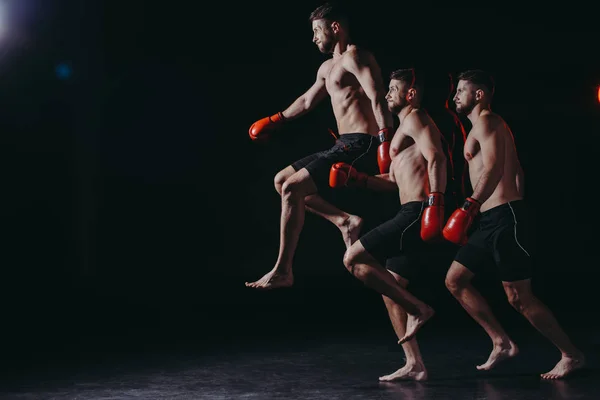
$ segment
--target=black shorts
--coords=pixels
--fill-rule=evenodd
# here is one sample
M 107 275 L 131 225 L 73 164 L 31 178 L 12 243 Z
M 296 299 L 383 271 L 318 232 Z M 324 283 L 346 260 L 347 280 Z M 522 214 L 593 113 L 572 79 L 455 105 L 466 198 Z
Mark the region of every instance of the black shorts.
M 329 178 L 331 166 L 338 162 L 343 162 L 353 165 L 359 172 L 364 172 L 370 175 L 375 175 L 379 174 L 376 156 L 379 142 L 375 136 L 363 133 L 350 133 L 340 135 L 333 147 L 327 150 L 318 152 L 303 158 L 293 163 L 292 166 L 296 172 L 305 167 L 318 188 L 329 187 Z
M 441 243 L 423 243 L 422 248 L 418 251 L 410 251 L 400 255 L 388 258 L 385 263 L 386 269 L 399 275 L 410 282 L 418 281 L 418 280 L 431 282 L 433 280 L 443 282 L 447 272 L 459 247 L 450 242 L 446 241 Z
M 448 242 L 439 244 L 425 243 L 421 238 L 420 232 L 422 215 L 426 202 L 416 201 L 403 204 L 396 216 L 368 232 L 359 239 L 366 251 L 388 269 L 408 280 L 412 280 L 425 271 L 431 271 L 431 267 L 437 268 L 441 266 L 447 270 L 451 264 L 452 258 L 456 252 L 456 247 Z
M 474 273 L 478 273 L 492 261 L 497 266 L 501 281 L 510 282 L 532 278 L 532 262 L 527 243 L 527 220 L 524 200 L 520 200 L 503 204 L 481 213 L 479 225 L 468 238 L 467 244 L 460 248 L 454 259 L 463 265 Z

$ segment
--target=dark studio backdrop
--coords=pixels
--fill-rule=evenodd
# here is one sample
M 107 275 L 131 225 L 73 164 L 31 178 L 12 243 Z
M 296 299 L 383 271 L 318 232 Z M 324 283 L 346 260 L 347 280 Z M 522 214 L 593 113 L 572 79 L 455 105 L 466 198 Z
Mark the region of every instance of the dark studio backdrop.
M 344 270 L 341 260 L 345 248 L 336 227 L 308 213 L 295 260 L 296 286 L 290 290 L 258 294 L 244 287 L 244 281 L 258 279 L 274 265 L 278 251 L 280 200 L 273 186 L 274 174 L 300 157 L 333 145 L 328 129 L 336 126 L 328 101 L 265 143 L 250 142 L 247 131 L 252 122 L 284 109 L 313 83 L 323 57 L 314 46 L 308 15 L 320 2 L 272 3 L 166 3 L 134 1 L 26 1 L 18 37 L 5 45 L 0 73 L 3 185 L 2 206 L 2 305 L 6 343 L 28 343 L 9 348 L 53 347 L 94 337 L 93 346 L 102 346 L 104 339 L 132 331 L 139 341 L 159 332 L 169 338 L 276 336 L 281 339 L 300 331 L 315 336 L 339 323 L 349 329 L 389 328 L 383 304 L 374 292 L 362 286 Z M 511 125 L 526 176 L 526 197 L 534 224 L 535 288 L 543 299 L 572 321 L 592 308 L 597 273 L 596 238 L 592 214 L 596 185 L 596 148 L 600 107 L 594 93 L 600 81 L 598 55 L 592 47 L 598 32 L 584 21 L 585 12 L 566 20 L 504 8 L 420 7 L 377 1 L 353 6 L 352 36 L 376 55 L 386 79 L 394 68 L 416 67 L 431 77 L 431 87 L 444 87 L 446 75 L 475 67 L 491 70 L 498 86 L 493 107 Z M 396 197 L 344 191 L 325 195 L 348 210 L 366 215 L 369 226 L 395 212 Z M 414 288 L 439 308 L 440 318 L 458 318 L 471 327 L 463 311 L 444 291 L 442 280 Z M 502 311 L 507 309 L 496 280 L 485 276 L 479 283 Z M 518 324 L 520 320 L 508 311 L 505 320 Z

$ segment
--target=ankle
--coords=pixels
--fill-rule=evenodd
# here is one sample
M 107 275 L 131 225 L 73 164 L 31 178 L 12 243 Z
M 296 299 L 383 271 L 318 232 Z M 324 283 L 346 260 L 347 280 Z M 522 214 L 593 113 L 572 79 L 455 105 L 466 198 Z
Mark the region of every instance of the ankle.
M 424 362 L 416 357 L 406 357 L 406 360 L 405 367 L 415 370 L 420 370 L 424 369 Z
M 494 348 L 495 347 L 501 348 L 503 349 L 510 348 L 511 346 L 511 340 L 506 336 L 504 337 L 500 337 L 494 338 L 492 340 Z
M 347 227 L 350 224 L 352 215 L 347 214 L 345 215 L 343 215 L 336 217 L 335 222 L 334 222 L 337 227 L 341 229 L 343 229 Z
M 567 352 L 561 351 L 561 357 L 564 358 L 575 359 L 579 359 L 583 358 L 583 354 L 581 351 L 577 350 L 572 350 L 574 351 Z
M 291 266 L 288 266 L 284 264 L 276 264 L 273 269 L 273 273 L 277 275 L 287 276 L 288 275 L 292 275 L 292 270 Z

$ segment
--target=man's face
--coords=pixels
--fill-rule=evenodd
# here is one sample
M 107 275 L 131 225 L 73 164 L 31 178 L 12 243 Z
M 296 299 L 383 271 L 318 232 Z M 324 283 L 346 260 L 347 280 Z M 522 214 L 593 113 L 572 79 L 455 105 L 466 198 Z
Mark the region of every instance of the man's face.
M 476 104 L 476 90 L 475 86 L 471 83 L 463 80 L 459 80 L 457 87 L 456 93 L 453 99 L 456 106 L 456 112 L 463 114 L 468 114 L 472 111 Z
M 317 46 L 322 53 L 332 53 L 335 45 L 336 41 L 335 35 L 331 28 L 330 23 L 322 19 L 312 21 L 313 37 L 313 41 Z
M 407 97 L 409 86 L 406 82 L 401 81 L 392 79 L 389 84 L 389 89 L 386 95 L 387 104 L 388 108 L 392 113 L 397 114 L 406 106 L 409 104 Z

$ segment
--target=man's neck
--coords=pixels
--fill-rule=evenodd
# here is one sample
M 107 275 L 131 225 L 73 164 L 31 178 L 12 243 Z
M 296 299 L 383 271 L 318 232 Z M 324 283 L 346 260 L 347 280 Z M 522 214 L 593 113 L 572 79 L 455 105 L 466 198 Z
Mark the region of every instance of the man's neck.
M 401 124 L 409 113 L 413 111 L 415 109 L 419 107 L 410 103 L 409 105 L 405 106 L 397 115 Z
M 333 58 L 338 58 L 340 57 L 353 45 L 349 40 L 345 39 L 340 39 L 336 44 L 334 47 L 333 52 Z
M 471 111 L 467 116 L 473 126 L 479 118 L 483 115 L 490 113 L 491 111 L 489 106 L 485 106 L 480 104 L 477 104 Z

